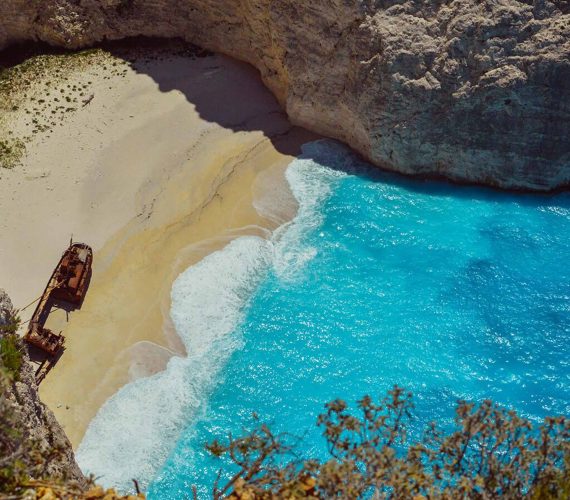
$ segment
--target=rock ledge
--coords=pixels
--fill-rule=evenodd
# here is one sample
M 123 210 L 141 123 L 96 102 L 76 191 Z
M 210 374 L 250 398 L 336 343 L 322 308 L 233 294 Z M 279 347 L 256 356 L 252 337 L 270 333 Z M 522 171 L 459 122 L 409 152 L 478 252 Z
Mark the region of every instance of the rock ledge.
M 6 0 L 0 3 L 0 48 L 19 41 L 39 40 L 71 48 L 85 47 L 104 40 L 135 36 L 180 37 L 204 47 L 242 59 L 258 67 L 265 82 L 285 108 L 294 123 L 347 143 L 378 166 L 408 174 L 435 175 L 461 182 L 472 182 L 512 189 L 547 190 L 570 185 L 570 8 L 567 0 L 319 0 L 310 2 L 255 0 Z

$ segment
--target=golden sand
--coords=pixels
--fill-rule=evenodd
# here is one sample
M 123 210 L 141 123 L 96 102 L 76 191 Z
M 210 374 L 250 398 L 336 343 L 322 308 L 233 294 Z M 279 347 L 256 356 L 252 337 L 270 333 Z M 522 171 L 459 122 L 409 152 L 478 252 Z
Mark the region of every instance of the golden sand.
M 29 145 L 23 165 L 0 173 L 0 231 L 7 236 L 0 246 L 0 282 L 19 307 L 29 302 L 40 293 L 70 237 L 91 244 L 95 250 L 93 279 L 81 310 L 66 314 L 59 310 L 50 319 L 49 327 L 66 335 L 66 351 L 40 387 L 40 395 L 63 426 L 74 446 L 78 445 L 88 424 L 105 400 L 129 380 L 161 371 L 172 354 L 184 350 L 169 321 L 170 289 L 178 273 L 239 235 L 252 234 L 264 236 L 295 213 L 296 207 L 284 181 L 284 170 L 303 144 L 315 136 L 291 126 L 252 68 L 219 55 L 196 59 L 174 56 L 148 60 L 116 75 L 92 66 L 71 76 L 77 84 L 89 81 L 94 89 L 92 100 L 58 125 L 49 136 L 38 136 Z M 281 200 L 273 207 L 266 201 L 278 192 Z M 263 202 L 268 209 L 260 214 L 253 204 Z

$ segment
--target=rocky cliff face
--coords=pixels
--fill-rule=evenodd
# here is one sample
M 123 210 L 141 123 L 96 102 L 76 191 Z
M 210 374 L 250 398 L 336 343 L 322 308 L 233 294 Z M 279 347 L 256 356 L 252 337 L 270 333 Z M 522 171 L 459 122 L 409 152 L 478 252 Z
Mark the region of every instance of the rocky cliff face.
M 13 306 L 11 301 L 7 293 L 2 289 L 0 289 L 0 327 L 7 325 L 9 322 L 12 314 Z
M 0 4 L 0 46 L 23 40 L 40 40 L 67 47 L 83 47 L 102 40 L 139 35 L 169 37 L 178 36 L 202 46 L 249 62 L 259 69 L 265 82 L 282 104 L 294 123 L 346 142 L 378 166 L 410 174 L 441 175 L 451 179 L 513 188 L 545 190 L 570 184 L 570 8 L 568 0 L 310 0 L 4 0 Z
M 18 379 L 7 384 L 0 396 L 12 404 L 12 408 L 15 413 L 18 430 L 25 438 L 24 450 L 30 447 L 25 443 L 36 442 L 40 451 L 47 461 L 45 472 L 45 476 L 54 479 L 63 479 L 76 482 L 80 485 L 84 484 L 85 479 L 76 462 L 70 442 L 51 411 L 40 401 L 33 371 L 30 365 L 27 353 L 24 353 L 24 362 L 20 370 Z M 0 289 L 0 326 L 5 325 L 12 310 L 12 305 L 6 293 Z

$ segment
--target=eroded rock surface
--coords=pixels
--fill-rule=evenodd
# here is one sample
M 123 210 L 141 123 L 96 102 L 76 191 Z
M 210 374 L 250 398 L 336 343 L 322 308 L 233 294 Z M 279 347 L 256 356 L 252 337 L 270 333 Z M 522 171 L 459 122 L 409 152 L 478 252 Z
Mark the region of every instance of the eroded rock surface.
M 264 80 L 283 105 L 294 123 L 346 142 L 377 165 L 404 173 L 439 175 L 452 179 L 513 188 L 545 190 L 570 184 L 570 6 L 567 0 L 316 0 L 310 1 L 282 0 L 3 0 L 0 4 L 0 47 L 22 40 L 39 40 L 71 48 L 83 47 L 102 40 L 139 35 L 170 37 L 178 36 L 202 46 L 249 62 L 259 69 Z
M 46 476 L 56 480 L 60 479 L 75 481 L 80 485 L 85 484 L 85 479 L 75 460 L 71 444 L 52 412 L 40 400 L 33 370 L 26 351 L 24 351 L 24 358 L 22 366 L 16 379 L 11 381 L 4 386 L 0 397 L 5 399 L 12 404 L 18 425 L 17 432 L 21 432 L 25 440 L 37 442 L 42 455 L 47 458 Z M 12 304 L 7 294 L 0 288 L 0 326 L 6 325 L 12 311 Z
M 2 289 L 0 289 L 0 327 L 7 325 L 12 315 L 13 307 L 11 300 L 7 293 Z

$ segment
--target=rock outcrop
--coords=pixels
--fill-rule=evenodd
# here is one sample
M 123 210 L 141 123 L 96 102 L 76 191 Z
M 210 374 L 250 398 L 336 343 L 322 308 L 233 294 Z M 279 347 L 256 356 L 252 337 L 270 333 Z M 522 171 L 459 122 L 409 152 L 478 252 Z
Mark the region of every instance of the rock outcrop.
M 13 306 L 11 301 L 7 293 L 2 289 L 0 289 L 0 328 L 8 324 L 12 316 Z
M 22 433 L 26 443 L 34 442 L 38 449 L 44 457 L 48 457 L 45 470 L 46 477 L 57 480 L 75 481 L 80 485 L 85 484 L 85 479 L 76 462 L 70 442 L 53 414 L 40 400 L 34 374 L 26 351 L 24 351 L 22 366 L 19 371 L 17 378 L 2 386 L 4 390 L 0 396 L 12 404 L 17 429 L 11 429 Z M 11 316 L 12 306 L 10 299 L 4 291 L 0 289 L 0 327 L 5 325 Z M 28 448 L 28 444 L 23 447 Z
M 84 47 L 106 39 L 116 39 L 138 35 L 183 38 L 199 45 L 247 61 L 258 68 L 267 86 L 274 92 L 294 123 L 346 142 L 372 162 L 382 167 L 409 174 L 437 175 L 458 181 L 476 182 L 505 188 L 543 190 L 570 185 L 570 5 L 567 0 L 340 0 L 231 0 L 3 0 L 0 4 L 0 46 L 27 40 L 37 40 L 72 48 Z

